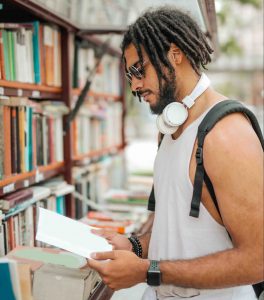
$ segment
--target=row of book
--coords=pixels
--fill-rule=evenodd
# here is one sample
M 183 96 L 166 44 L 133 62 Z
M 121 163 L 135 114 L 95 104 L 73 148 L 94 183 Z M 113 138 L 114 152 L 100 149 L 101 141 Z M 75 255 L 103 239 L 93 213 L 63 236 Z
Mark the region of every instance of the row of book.
M 0 211 L 2 211 L 2 219 L 0 225 L 0 256 L 3 256 L 13 249 L 18 246 L 43 246 L 41 242 L 35 241 L 35 237 L 38 217 L 38 208 L 41 207 L 54 211 L 65 216 L 66 210 L 65 195 L 74 192 L 74 186 L 68 184 L 60 178 L 56 178 L 46 182 L 41 185 L 32 187 L 15 192 L 5 196 L 2 196 L 0 200 Z
M 61 86 L 61 34 L 57 27 L 41 24 L 38 20 L 30 23 L 0 23 L 0 79 L 53 86 Z
M 63 135 L 62 116 L 69 111 L 66 106 L 59 102 L 42 102 L 41 104 L 31 101 L 27 98 L 0 96 L 0 180 L 13 174 L 27 172 L 33 170 L 38 166 L 46 165 L 54 162 L 63 161 Z
M 88 153 L 95 150 L 100 150 L 115 146 L 120 146 L 122 143 L 122 105 L 120 102 L 102 101 L 97 101 L 96 104 L 88 104 L 82 107 L 78 115 L 73 123 L 73 134 L 74 138 L 73 149 L 74 156 L 79 156 L 77 155 Z
M 121 96 L 120 77 L 120 59 L 117 57 L 111 56 L 105 53 L 92 81 L 91 90 L 96 93 L 102 93 L 109 94 L 117 96 Z M 95 56 L 96 49 L 89 46 L 88 49 L 85 43 L 85 49 L 79 41 L 75 41 L 74 63 L 73 68 L 73 88 L 82 88 L 85 84 L 88 77 L 91 71 L 95 67 L 96 63 L 96 54 Z

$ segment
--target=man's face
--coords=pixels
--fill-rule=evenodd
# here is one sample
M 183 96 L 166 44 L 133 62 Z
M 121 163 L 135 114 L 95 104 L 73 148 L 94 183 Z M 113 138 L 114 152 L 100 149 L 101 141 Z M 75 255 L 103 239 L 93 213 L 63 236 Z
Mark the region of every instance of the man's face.
M 132 75 L 131 82 L 131 88 L 133 92 L 138 92 L 145 101 L 149 103 L 150 109 L 152 113 L 157 114 L 161 114 L 164 108 L 170 103 L 175 101 L 176 90 L 175 77 L 171 78 L 167 82 L 163 81 L 160 89 L 159 86 L 159 82 L 156 71 L 154 67 L 151 63 L 143 48 L 142 47 L 143 60 L 145 75 L 140 78 L 135 77 L 137 76 Z M 140 70 L 140 66 L 139 59 L 135 46 L 131 43 L 126 49 L 124 54 L 126 61 L 126 69 L 129 70 L 133 67 L 137 68 L 141 72 L 144 70 Z

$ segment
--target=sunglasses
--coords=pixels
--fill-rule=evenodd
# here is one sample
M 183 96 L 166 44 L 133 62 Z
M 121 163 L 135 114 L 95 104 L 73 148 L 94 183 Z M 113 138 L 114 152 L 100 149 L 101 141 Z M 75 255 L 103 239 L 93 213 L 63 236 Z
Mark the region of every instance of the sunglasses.
M 130 84 L 132 83 L 132 81 L 133 75 L 136 79 L 140 80 L 142 79 L 144 71 L 144 68 L 143 68 L 148 62 L 148 60 L 144 60 L 146 61 L 143 61 L 142 66 L 136 67 L 136 65 L 140 62 L 135 63 L 135 64 L 128 68 L 128 72 L 125 73 L 125 75 L 127 79 Z

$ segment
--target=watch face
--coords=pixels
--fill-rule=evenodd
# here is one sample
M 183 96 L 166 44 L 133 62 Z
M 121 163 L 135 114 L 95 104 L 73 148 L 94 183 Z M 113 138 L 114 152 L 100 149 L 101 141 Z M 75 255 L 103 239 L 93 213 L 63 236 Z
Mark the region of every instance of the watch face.
M 155 286 L 159 286 L 161 283 L 161 273 L 159 267 L 159 262 L 157 261 L 151 260 L 150 263 L 149 269 L 147 275 L 147 281 L 148 285 Z
M 147 281 L 148 285 L 155 286 L 159 286 L 161 283 L 161 275 L 160 271 L 150 271 L 152 270 L 148 271 L 147 277 Z

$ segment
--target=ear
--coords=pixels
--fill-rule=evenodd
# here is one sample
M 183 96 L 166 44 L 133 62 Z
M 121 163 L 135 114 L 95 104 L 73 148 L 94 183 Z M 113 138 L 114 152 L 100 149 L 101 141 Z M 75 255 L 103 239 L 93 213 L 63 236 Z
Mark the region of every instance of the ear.
M 178 48 L 175 44 L 171 44 L 170 50 L 169 51 L 169 55 L 172 61 L 171 60 L 172 64 L 174 64 L 178 65 L 182 62 L 183 54 L 180 48 Z

